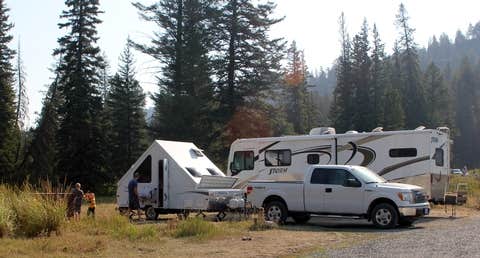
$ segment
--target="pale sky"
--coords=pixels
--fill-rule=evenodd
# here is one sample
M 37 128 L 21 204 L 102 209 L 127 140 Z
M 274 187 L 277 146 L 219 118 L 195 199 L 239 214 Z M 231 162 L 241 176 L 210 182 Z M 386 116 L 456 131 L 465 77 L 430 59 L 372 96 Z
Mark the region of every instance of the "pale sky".
M 271 35 L 275 37 L 283 37 L 289 41 L 296 40 L 299 48 L 304 49 L 308 67 L 312 70 L 322 67 L 330 67 L 333 61 L 339 54 L 338 16 L 344 11 L 350 35 L 357 33 L 365 16 L 369 22 L 370 28 L 376 23 L 382 39 L 386 44 L 386 51 L 390 52 L 397 34 L 394 22 L 400 1 L 404 3 L 411 18 L 410 23 L 416 30 L 415 35 L 416 42 L 421 46 L 425 46 L 433 35 L 438 35 L 444 32 L 452 39 L 458 29 L 465 31 L 469 23 L 474 24 L 480 20 L 480 1 L 476 0 L 363 0 L 337 0 L 333 1 L 309 0 L 273 0 L 277 5 L 276 17 L 285 16 L 285 20 L 272 28 Z M 49 70 L 55 62 L 52 53 L 57 46 L 57 39 L 66 32 L 58 30 L 59 15 L 64 8 L 64 0 L 5 0 L 10 10 L 10 20 L 15 26 L 11 32 L 14 37 L 11 47 L 16 48 L 20 38 L 23 59 L 27 77 L 26 84 L 30 101 L 30 125 L 34 125 L 36 117 L 35 112 L 41 111 L 41 103 L 46 87 L 52 80 L 52 74 Z M 101 9 L 106 12 L 99 17 L 104 21 L 98 28 L 100 38 L 99 45 L 106 54 L 111 67 L 109 72 L 114 73 L 117 68 L 119 55 L 124 48 L 127 36 L 136 41 L 144 42 L 151 36 L 154 26 L 139 19 L 136 9 L 132 6 L 130 0 L 100 0 Z M 154 75 L 159 65 L 149 57 L 136 52 L 138 78 L 146 92 L 156 92 Z M 145 4 L 152 3 L 156 0 L 137 0 Z M 151 101 L 147 101 L 147 105 L 151 105 Z

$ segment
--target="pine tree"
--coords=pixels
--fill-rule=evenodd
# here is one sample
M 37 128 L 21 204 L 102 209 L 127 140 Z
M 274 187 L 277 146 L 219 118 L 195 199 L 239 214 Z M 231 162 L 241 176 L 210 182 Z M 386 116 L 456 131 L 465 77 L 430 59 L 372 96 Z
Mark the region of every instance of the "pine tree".
M 219 79 L 217 83 L 220 91 L 220 99 L 225 121 L 235 112 L 236 108 L 253 99 L 261 99 L 268 88 L 273 85 L 280 71 L 280 62 L 283 57 L 284 44 L 282 39 L 269 39 L 268 30 L 283 19 L 271 18 L 276 6 L 273 2 L 258 4 L 251 0 L 225 0 L 226 4 L 220 7 L 220 15 L 217 21 L 217 46 L 215 50 L 218 54 L 215 59 L 216 69 L 216 75 Z
M 137 49 L 156 58 L 163 64 L 162 72 L 163 76 L 159 76 L 159 92 L 154 93 L 155 109 L 152 126 L 154 136 L 168 139 L 194 141 L 205 149 L 215 137 L 215 125 L 217 120 L 212 115 L 217 106 L 214 100 L 214 86 L 211 80 L 211 63 L 209 52 L 212 42 L 211 22 L 210 13 L 213 8 L 211 1 L 203 0 L 162 0 L 157 4 L 146 6 L 139 3 L 134 4 L 140 12 L 143 20 L 155 22 L 162 30 L 149 45 L 134 44 Z
M 428 67 L 424 74 L 424 84 L 426 88 L 427 112 L 428 126 L 434 128 L 441 126 L 446 126 L 450 124 L 451 118 L 451 109 L 448 89 L 441 72 L 439 68 L 432 62 Z
M 382 126 L 385 124 L 383 119 L 384 115 L 385 89 L 390 83 L 388 76 L 388 65 L 386 59 L 386 55 L 384 51 L 384 45 L 381 40 L 375 23 L 373 29 L 373 46 L 372 50 L 371 59 L 372 63 L 370 71 L 371 75 L 371 104 L 373 113 L 372 116 L 372 123 L 373 127 Z
M 32 183 L 38 183 L 38 181 L 48 179 L 52 182 L 58 182 L 64 179 L 56 173 L 57 157 L 56 153 L 57 141 L 57 134 L 59 127 L 59 118 L 58 109 L 63 100 L 58 89 L 58 73 L 57 77 L 48 88 L 43 101 L 43 106 L 35 128 L 33 131 L 32 140 L 28 149 L 26 162 L 25 166 L 30 176 Z
M 287 51 L 288 61 L 287 69 L 285 75 L 285 96 L 286 98 L 285 103 L 287 115 L 287 120 L 294 126 L 294 131 L 298 134 L 303 134 L 307 132 L 309 119 L 308 113 L 309 95 L 306 86 L 306 82 L 307 70 L 303 52 L 297 48 L 295 40 Z
M 480 151 L 474 140 L 478 137 L 478 135 L 475 128 L 478 128 L 478 122 L 476 122 L 476 116 L 475 112 L 476 100 L 479 97 L 475 86 L 477 83 L 471 62 L 465 57 L 463 63 L 455 77 L 456 99 L 456 119 L 457 133 L 454 139 L 454 158 L 456 167 L 466 165 L 469 167 L 475 167 L 480 166 L 477 154 Z
M 386 88 L 385 93 L 384 111 L 384 115 L 383 122 L 384 120 L 383 130 L 399 130 L 404 128 L 404 112 L 402 106 L 402 99 L 399 90 L 390 86 Z
M 143 152 L 147 146 L 145 141 L 146 133 L 146 123 L 143 108 L 145 104 L 145 95 L 139 83 L 135 78 L 134 60 L 129 46 L 127 45 L 120 58 L 120 62 L 119 71 L 113 77 L 110 82 L 111 88 L 109 93 L 107 103 L 111 122 L 112 133 L 110 141 L 111 149 L 111 156 L 113 176 L 118 179 L 135 161 Z
M 101 84 L 100 70 L 104 67 L 99 48 L 96 44 L 98 40 L 96 26 L 102 22 L 97 18 L 100 13 L 98 0 L 65 0 L 67 9 L 60 17 L 66 21 L 59 24 L 59 28 L 69 32 L 59 39 L 59 48 L 54 51 L 54 55 L 61 55 L 61 61 L 56 71 L 59 75 L 58 88 L 65 101 L 59 106 L 60 125 L 57 136 L 58 140 L 58 159 L 57 174 L 61 177 L 65 176 L 69 182 L 82 182 L 85 186 L 93 189 L 102 185 L 106 178 L 104 168 L 105 159 L 101 148 L 104 143 L 104 137 L 101 127 L 100 119 L 102 110 L 102 100 L 99 88 Z
M 422 75 L 419 64 L 419 59 L 416 44 L 413 37 L 414 29 L 409 26 L 409 17 L 403 4 L 400 4 L 399 11 L 396 17 L 396 21 L 400 36 L 398 43 L 401 48 L 400 60 L 401 64 L 403 91 L 403 105 L 405 112 L 405 123 L 407 128 L 414 128 L 425 123 L 426 123 L 426 109 L 424 88 L 422 84 Z
M 28 97 L 25 83 L 26 75 L 21 56 L 20 42 L 18 45 L 17 54 L 16 72 L 17 88 L 17 95 L 16 112 L 15 123 L 18 127 L 20 131 L 20 137 L 17 142 L 15 157 L 15 163 L 17 163 L 24 158 L 24 156 L 26 149 L 26 138 L 27 140 L 26 131 L 26 124 L 28 121 L 28 107 L 29 101 Z
M 329 117 L 338 132 L 343 132 L 352 128 L 355 108 L 354 101 L 354 89 L 352 84 L 353 80 L 352 78 L 351 43 L 349 35 L 347 31 L 345 18 L 343 12 L 339 19 L 341 47 L 341 54 L 337 61 L 336 71 L 337 79 L 336 85 L 333 94 L 333 99 Z
M 15 122 L 16 115 L 15 110 L 14 75 L 14 71 L 11 62 L 16 52 L 8 47 L 13 37 L 8 32 L 13 28 L 13 24 L 9 22 L 9 8 L 7 8 L 4 0 L 0 0 L 0 180 L 7 181 L 13 176 L 15 161 L 16 145 L 18 138 L 18 128 Z
M 375 124 L 371 123 L 374 121 L 373 99 L 371 98 L 372 92 L 372 87 L 370 74 L 371 60 L 369 56 L 370 48 L 368 38 L 368 25 L 366 19 L 365 19 L 362 25 L 361 30 L 353 39 L 352 64 L 352 74 L 356 108 L 354 114 L 354 129 L 362 131 L 368 131 L 374 128 Z

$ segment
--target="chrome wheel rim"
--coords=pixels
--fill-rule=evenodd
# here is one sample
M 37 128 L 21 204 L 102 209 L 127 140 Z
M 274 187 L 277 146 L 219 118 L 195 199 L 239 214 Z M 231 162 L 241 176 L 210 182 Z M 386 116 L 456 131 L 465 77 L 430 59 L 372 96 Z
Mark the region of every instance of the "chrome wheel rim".
M 382 208 L 384 209 L 378 209 L 375 215 L 375 219 L 377 223 L 383 226 L 385 226 L 391 223 L 392 219 L 392 214 L 389 209 Z
M 270 206 L 267 212 L 267 216 L 268 220 L 276 222 L 279 222 L 281 218 L 282 214 L 280 207 L 276 206 Z
M 156 217 L 156 213 L 154 208 L 153 207 L 149 207 L 146 211 L 146 216 L 149 218 L 155 219 Z

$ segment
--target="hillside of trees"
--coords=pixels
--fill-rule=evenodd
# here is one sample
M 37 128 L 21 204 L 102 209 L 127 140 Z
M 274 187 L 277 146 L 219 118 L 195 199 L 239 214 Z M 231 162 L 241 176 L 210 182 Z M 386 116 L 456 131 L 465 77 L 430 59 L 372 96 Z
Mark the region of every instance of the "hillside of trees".
M 35 183 L 43 179 L 61 183 L 82 182 L 86 188 L 98 191 L 107 191 L 154 139 L 163 139 L 196 142 L 220 167 L 225 167 L 230 144 L 237 138 L 305 134 L 313 127 L 333 125 L 340 133 L 348 130 L 367 131 L 382 125 L 385 130 L 412 129 L 421 125 L 431 128 L 446 126 L 451 128 L 454 141 L 454 166 L 480 167 L 480 161 L 473 156 L 479 151 L 480 115 L 480 23 L 470 27 L 464 35 L 460 30 L 453 42 L 444 35 L 433 39 L 425 49 L 415 44 L 414 31 L 404 6 L 400 5 L 396 18 L 399 34 L 392 54 L 388 55 L 375 24 L 370 25 L 366 18 L 358 33 L 352 36 L 346 29 L 346 17 L 342 14 L 339 19 L 341 52 L 333 67 L 325 69 L 312 69 L 306 66 L 304 53 L 295 42 L 288 42 L 281 38 L 272 38 L 268 32 L 271 26 L 283 21 L 275 15 L 275 3 L 249 0 L 160 0 L 150 6 L 137 1 L 132 5 L 144 20 L 157 26 L 148 43 L 140 43 L 129 39 L 120 58 L 120 66 L 110 75 L 109 63 L 98 45 L 97 27 L 102 21 L 98 18 L 102 12 L 99 0 L 67 0 L 58 25 L 65 34 L 58 38 L 58 46 L 51 51 L 58 61 L 52 70 L 55 75 L 46 92 L 40 116 L 32 129 L 25 128 L 24 122 L 28 107 L 20 47 L 16 51 L 7 47 L 13 38 L 10 34 L 13 27 L 4 0 L 0 0 L 0 164 L 0 180 L 20 184 L 26 180 Z M 135 51 L 151 55 L 160 65 L 156 74 L 158 88 L 152 96 L 154 108 L 145 110 L 145 102 L 147 97 L 136 78 Z

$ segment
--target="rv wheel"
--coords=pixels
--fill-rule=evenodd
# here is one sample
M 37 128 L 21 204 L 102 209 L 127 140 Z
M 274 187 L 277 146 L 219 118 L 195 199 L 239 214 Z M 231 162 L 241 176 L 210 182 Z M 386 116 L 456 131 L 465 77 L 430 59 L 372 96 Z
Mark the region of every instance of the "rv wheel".
M 154 207 L 150 206 L 145 209 L 145 215 L 147 220 L 156 220 L 158 216 L 158 213 L 156 212 Z
M 284 223 L 287 218 L 287 212 L 288 212 L 286 207 L 282 202 L 278 201 L 270 201 L 272 202 L 268 202 L 265 206 L 265 220 L 274 222 L 280 224 Z
M 387 203 L 380 203 L 374 207 L 371 214 L 371 218 L 375 226 L 382 229 L 386 229 L 393 228 L 397 225 L 398 221 L 398 213 L 395 208 L 391 205 Z

